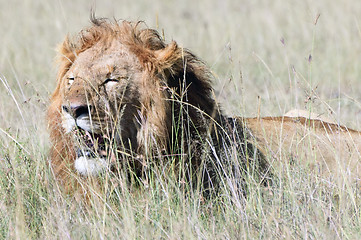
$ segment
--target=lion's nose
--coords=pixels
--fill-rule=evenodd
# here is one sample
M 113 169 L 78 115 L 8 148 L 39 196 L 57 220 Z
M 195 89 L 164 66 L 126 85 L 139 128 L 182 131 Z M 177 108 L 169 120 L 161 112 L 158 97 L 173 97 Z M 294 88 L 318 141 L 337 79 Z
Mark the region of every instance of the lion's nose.
M 74 119 L 76 119 L 80 116 L 84 114 L 89 115 L 89 113 L 91 110 L 92 106 L 90 105 L 83 105 L 75 104 L 72 104 L 68 105 L 62 105 L 62 109 L 66 112 L 70 114 Z

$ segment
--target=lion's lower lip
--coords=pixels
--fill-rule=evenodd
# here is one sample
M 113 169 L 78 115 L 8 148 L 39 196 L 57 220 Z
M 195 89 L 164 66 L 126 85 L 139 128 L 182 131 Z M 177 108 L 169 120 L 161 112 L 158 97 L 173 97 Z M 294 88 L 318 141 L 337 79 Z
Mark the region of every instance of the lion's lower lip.
M 93 158 L 97 157 L 96 153 L 95 152 L 90 150 L 91 149 L 82 149 L 78 148 L 77 151 L 77 157 L 82 157 L 82 156 L 86 157 L 90 157 Z
M 84 149 L 78 148 L 76 151 L 77 158 L 78 157 L 82 157 L 80 156 L 96 158 L 97 157 L 106 157 L 107 155 L 106 151 L 98 149 L 99 150 L 95 151 L 92 149 Z

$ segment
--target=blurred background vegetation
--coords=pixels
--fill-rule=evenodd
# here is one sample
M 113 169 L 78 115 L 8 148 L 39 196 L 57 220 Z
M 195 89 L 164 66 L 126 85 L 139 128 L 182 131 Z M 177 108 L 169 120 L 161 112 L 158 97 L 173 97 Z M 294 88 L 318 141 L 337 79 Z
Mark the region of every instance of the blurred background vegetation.
M 168 1 L 164 0 L 150 1 L 43 1 L 20 0 L 8 1 L 2 0 L 1 5 L 0 24 L 2 35 L 0 41 L 0 72 L 6 79 L 20 104 L 27 106 L 23 114 L 30 113 L 29 117 L 36 124 L 43 122 L 42 117 L 49 96 L 55 85 L 56 64 L 54 64 L 55 48 L 64 38 L 65 34 L 75 34 L 89 24 L 90 9 L 95 9 L 96 16 L 137 21 L 144 20 L 149 27 L 157 29 L 164 34 L 167 41 L 176 40 L 180 46 L 190 49 L 208 64 L 216 76 L 214 85 L 218 98 L 226 112 L 231 115 L 255 116 L 260 102 L 261 115 L 280 115 L 294 108 L 307 109 L 333 118 L 348 126 L 357 128 L 361 116 L 359 100 L 361 71 L 359 60 L 361 49 L 361 38 L 360 21 L 361 3 L 357 1 L 286 1 L 278 0 L 234 1 L 230 0 L 214 1 Z M 11 126 L 16 128 L 21 125 L 18 111 L 8 111 L 14 102 L 6 96 L 6 89 L 1 87 L 1 117 L 0 126 L 3 128 Z

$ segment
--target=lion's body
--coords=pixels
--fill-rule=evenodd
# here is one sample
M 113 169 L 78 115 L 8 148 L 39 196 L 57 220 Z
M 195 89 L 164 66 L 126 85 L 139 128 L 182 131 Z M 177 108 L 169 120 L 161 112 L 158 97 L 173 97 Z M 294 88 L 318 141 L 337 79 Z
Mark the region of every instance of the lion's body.
M 308 126 L 303 118 L 269 118 L 255 119 L 249 118 L 231 119 L 224 117 L 213 98 L 213 90 L 211 86 L 212 75 L 206 66 L 195 56 L 187 50 L 178 47 L 176 43 L 165 44 L 155 30 L 141 28 L 138 23 L 114 23 L 104 20 L 93 20 L 93 27 L 83 30 L 75 40 L 66 39 L 60 47 L 59 54 L 60 67 L 57 78 L 57 86 L 52 96 L 48 114 L 48 120 L 52 144 L 51 161 L 56 176 L 68 187 L 73 184 L 74 175 L 95 175 L 131 160 L 136 172 L 142 172 L 150 159 L 159 158 L 163 164 L 167 157 L 186 160 L 196 172 L 201 170 L 201 166 L 208 166 L 209 170 L 205 175 L 214 175 L 216 168 L 223 170 L 222 163 L 233 164 L 235 158 L 242 169 L 250 159 L 267 172 L 267 166 L 263 161 L 270 154 L 276 159 L 279 154 L 290 154 L 306 161 L 313 160 L 318 164 L 336 168 L 338 163 L 347 170 L 358 169 L 360 137 L 358 132 L 334 125 L 315 120 L 315 128 Z
M 275 160 L 273 164 L 277 164 L 278 159 L 283 159 L 289 161 L 293 161 L 307 165 L 317 174 L 328 177 L 344 174 L 343 177 L 349 176 L 355 179 L 360 178 L 361 168 L 361 133 L 357 131 L 335 124 L 315 119 L 310 119 L 303 117 L 288 117 L 283 117 L 245 118 L 241 120 L 250 131 L 256 140 L 254 143 L 265 156 L 269 156 Z

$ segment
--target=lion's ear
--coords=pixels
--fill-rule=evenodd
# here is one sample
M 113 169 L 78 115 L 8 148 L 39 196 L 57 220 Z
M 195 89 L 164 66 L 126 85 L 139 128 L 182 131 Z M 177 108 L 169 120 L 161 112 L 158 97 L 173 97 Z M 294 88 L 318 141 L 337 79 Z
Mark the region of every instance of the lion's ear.
M 135 53 L 143 67 L 149 71 L 150 73 L 154 73 L 161 74 L 168 70 L 173 71 L 173 66 L 181 60 L 183 55 L 182 53 L 182 49 L 177 46 L 176 42 L 174 41 L 162 48 L 157 50 L 153 50 L 149 48 L 135 44 L 130 45 L 130 48 L 133 53 Z
M 174 41 L 173 41 L 165 47 L 159 50 L 154 51 L 155 58 L 157 59 L 158 71 L 162 72 L 168 69 L 172 69 L 173 66 L 183 58 L 183 53 L 182 48 L 179 48 L 176 42 Z

